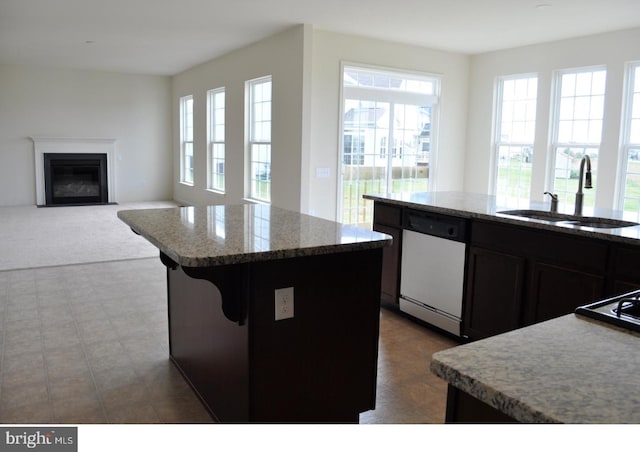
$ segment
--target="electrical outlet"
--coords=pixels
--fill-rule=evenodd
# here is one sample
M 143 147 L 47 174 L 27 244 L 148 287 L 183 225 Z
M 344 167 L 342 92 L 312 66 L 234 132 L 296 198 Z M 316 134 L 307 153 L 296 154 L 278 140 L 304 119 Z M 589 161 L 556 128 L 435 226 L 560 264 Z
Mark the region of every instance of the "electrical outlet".
M 294 287 L 286 287 L 288 288 L 275 289 L 275 319 L 276 321 L 294 317 Z

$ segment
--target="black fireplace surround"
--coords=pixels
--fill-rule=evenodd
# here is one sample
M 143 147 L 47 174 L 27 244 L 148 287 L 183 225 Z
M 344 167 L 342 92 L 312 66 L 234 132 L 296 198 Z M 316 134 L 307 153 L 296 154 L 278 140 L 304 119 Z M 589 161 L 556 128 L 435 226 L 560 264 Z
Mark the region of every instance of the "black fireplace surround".
M 108 204 L 107 154 L 59 153 L 44 153 L 45 199 L 47 206 Z

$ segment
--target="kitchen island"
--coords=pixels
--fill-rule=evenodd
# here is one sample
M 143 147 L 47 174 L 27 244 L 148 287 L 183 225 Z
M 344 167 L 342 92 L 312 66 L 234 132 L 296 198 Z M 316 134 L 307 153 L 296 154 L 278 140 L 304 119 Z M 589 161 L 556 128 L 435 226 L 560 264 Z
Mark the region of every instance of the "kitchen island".
M 382 248 L 392 242 L 389 236 L 265 205 L 248 204 L 235 206 L 206 206 L 126 211 L 118 211 L 119 218 L 157 247 L 167 272 L 170 357 L 215 418 L 222 422 L 358 422 L 359 413 L 375 408 L 379 315 L 379 300 Z
M 445 330 L 465 340 L 481 339 L 572 313 L 580 305 L 640 288 L 640 224 L 624 221 L 622 212 L 599 209 L 586 209 L 582 217 L 565 212 L 551 213 L 549 203 L 524 201 L 504 206 L 493 196 L 461 192 L 429 192 L 364 195 L 374 202 L 373 229 L 394 236 L 393 245 L 384 249 L 381 297 L 385 305 L 402 310 L 442 329 L 448 325 L 432 321 L 434 311 L 456 327 Z M 425 266 L 417 267 L 412 259 L 407 259 L 405 251 L 412 252 L 415 247 L 405 239 L 409 233 L 418 231 L 426 237 L 432 224 L 435 232 L 440 224 L 443 235 L 457 233 L 464 244 L 464 263 L 455 267 L 456 272 L 463 273 L 455 300 L 429 299 L 436 291 L 420 273 Z M 420 254 L 433 266 L 442 265 L 443 252 L 436 247 L 423 247 Z M 420 298 L 414 297 L 402 287 L 406 268 L 417 285 L 421 285 Z M 429 228 L 416 228 L 422 224 Z
M 449 383 L 446 422 L 503 422 L 516 421 L 524 423 L 575 423 L 640 424 L 640 397 L 637 390 L 637 377 L 640 372 L 640 334 L 573 314 L 433 354 L 431 371 Z

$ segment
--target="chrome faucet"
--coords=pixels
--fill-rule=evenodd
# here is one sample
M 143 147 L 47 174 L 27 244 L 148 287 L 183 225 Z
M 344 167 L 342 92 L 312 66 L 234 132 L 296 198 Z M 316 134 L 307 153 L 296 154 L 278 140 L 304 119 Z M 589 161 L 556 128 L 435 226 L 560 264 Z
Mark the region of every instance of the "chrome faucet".
M 592 189 L 592 181 L 591 164 L 589 156 L 585 155 L 582 159 L 580 163 L 579 180 L 579 185 L 575 200 L 575 211 L 574 213 L 577 217 L 582 215 L 583 200 L 584 196 L 583 191 L 583 176 L 584 178 L 584 189 Z M 586 161 L 586 176 L 584 173 L 585 165 Z
M 559 195 L 548 192 L 544 192 L 544 194 L 546 194 L 550 195 L 551 199 L 551 201 L 550 212 L 555 213 L 558 211 L 558 196 Z

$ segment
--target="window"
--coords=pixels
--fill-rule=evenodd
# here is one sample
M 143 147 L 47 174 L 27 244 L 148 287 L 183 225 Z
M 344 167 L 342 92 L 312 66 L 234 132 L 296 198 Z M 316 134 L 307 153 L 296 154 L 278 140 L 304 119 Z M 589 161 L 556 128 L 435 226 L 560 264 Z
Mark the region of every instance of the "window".
M 506 77 L 499 80 L 497 90 L 496 128 L 495 139 L 496 171 L 495 169 L 494 192 L 499 200 L 507 203 L 511 200 L 520 198 L 529 199 L 531 188 L 531 177 L 535 130 L 537 91 L 537 76 L 533 75 Z
M 208 91 L 208 153 L 207 157 L 208 163 L 208 176 L 207 189 L 214 190 L 220 192 L 225 192 L 225 88 L 221 88 Z
M 194 181 L 194 166 L 193 129 L 193 96 L 189 95 L 180 98 L 180 181 L 186 184 L 193 185 Z
M 341 168 L 342 180 L 339 189 L 339 220 L 347 224 L 370 226 L 372 218 L 372 202 L 362 199 L 364 193 L 415 192 L 428 190 L 434 162 L 432 152 L 435 148 L 432 138 L 436 117 L 439 86 L 439 79 L 433 76 L 403 73 L 388 70 L 346 66 L 343 69 L 343 113 L 341 157 Z
M 599 151 L 603 125 L 606 77 L 606 70 L 598 68 L 559 72 L 556 81 L 555 109 L 552 147 L 555 164 L 551 166 L 552 173 L 549 178 L 552 186 L 550 190 L 559 195 L 559 203 L 572 206 L 578 187 L 579 163 L 586 154 L 590 157 L 592 169 L 593 190 L 585 190 L 584 206 L 594 206 Z
M 364 163 L 365 135 L 344 134 L 344 142 L 343 163 L 347 165 L 361 165 Z M 381 146 L 381 154 L 382 152 L 382 144 Z
M 629 65 L 628 80 L 626 93 L 626 106 L 624 118 L 622 149 L 622 185 L 619 198 L 619 210 L 623 210 L 626 216 L 632 216 L 636 221 L 640 220 L 640 62 Z
M 249 119 L 248 143 L 249 167 L 249 198 L 266 202 L 271 202 L 271 117 L 272 95 L 272 77 L 265 77 L 247 82 L 248 91 Z

